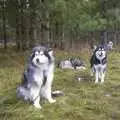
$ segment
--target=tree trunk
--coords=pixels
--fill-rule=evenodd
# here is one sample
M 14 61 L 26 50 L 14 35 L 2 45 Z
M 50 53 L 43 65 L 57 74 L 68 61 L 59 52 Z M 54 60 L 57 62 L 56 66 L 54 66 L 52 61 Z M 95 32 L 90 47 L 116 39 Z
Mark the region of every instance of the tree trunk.
M 107 44 L 107 31 L 101 31 L 101 44 Z
M 36 15 L 35 10 L 36 12 L 35 5 L 35 1 L 31 0 L 29 1 L 30 3 L 30 27 L 29 31 L 30 41 L 30 48 L 31 48 L 35 45 L 36 39 L 36 30 L 35 25 L 36 27 Z
M 91 49 L 95 44 L 96 40 L 95 42 L 94 33 L 95 32 L 90 32 L 90 41 L 91 39 L 90 44 Z M 88 39 L 89 39 L 89 38 L 88 37 Z
M 16 38 L 17 50 L 23 51 L 24 50 L 23 41 L 24 41 L 23 38 L 23 31 L 24 33 L 23 28 L 23 3 L 22 2 L 24 1 L 20 0 L 21 1 L 17 0 L 16 3 Z
M 21 23 L 21 44 L 22 50 L 23 52 L 26 48 L 26 29 L 25 25 L 26 19 L 25 18 L 24 11 L 25 5 L 23 4 L 25 4 L 23 0 L 21 0 L 21 9 L 20 13 L 21 17 L 20 15 Z
M 53 44 L 54 48 L 57 48 L 59 43 L 59 40 L 58 42 L 59 38 L 59 34 L 58 36 L 59 31 L 59 27 L 57 26 L 59 26 L 57 22 L 54 24 L 53 31 L 54 44 L 54 46 Z
M 65 46 L 64 48 L 65 44 L 64 37 L 65 37 L 64 30 L 64 26 L 62 24 L 62 37 L 60 47 L 61 50 L 64 50 Z
M 50 18 L 49 13 L 45 0 L 41 0 L 41 6 L 42 4 L 41 9 L 42 23 L 41 22 L 42 26 L 41 24 L 42 28 L 41 26 L 42 31 L 41 29 L 42 33 L 42 38 L 43 40 L 42 41 L 43 43 L 48 45 L 49 47 L 50 43 L 50 25 L 49 16 Z
M 16 3 L 16 42 L 17 50 L 21 49 L 20 48 L 20 41 L 19 43 L 20 39 L 19 28 L 19 5 L 17 4 L 19 4 L 17 0 Z
M 70 48 L 73 49 L 74 39 L 74 33 L 72 28 L 71 33 L 70 37 L 71 35 L 70 40 Z
M 117 33 L 118 33 L 117 29 L 114 33 L 114 42 L 115 46 L 120 43 L 118 41 L 117 38 Z
M 43 30 L 44 29 L 43 33 L 44 32 L 43 34 L 45 35 L 43 37 L 45 38 L 43 38 L 45 42 L 45 44 L 46 42 L 49 47 L 50 43 L 50 33 L 49 28 L 50 30 L 49 19 L 49 14 L 47 10 L 45 12 L 45 20 L 44 24 L 45 22 L 44 26 Z
M 2 10 L 3 22 L 3 36 L 4 44 L 4 48 L 7 49 L 7 45 L 6 34 L 6 13 L 5 15 L 6 9 L 5 11 L 6 4 L 5 0 L 3 0 L 3 5 L 2 6 L 3 12 Z
M 16 18 L 16 42 L 17 50 L 20 50 L 20 34 L 19 31 L 20 33 L 19 29 L 19 25 L 18 18 Z

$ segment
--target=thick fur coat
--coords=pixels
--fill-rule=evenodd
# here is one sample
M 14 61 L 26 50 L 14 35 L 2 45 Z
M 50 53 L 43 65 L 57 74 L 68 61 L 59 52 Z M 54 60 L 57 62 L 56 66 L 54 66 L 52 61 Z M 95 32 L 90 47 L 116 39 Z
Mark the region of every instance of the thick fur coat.
M 53 99 L 51 95 L 51 89 L 53 80 L 54 70 L 54 60 L 53 51 L 50 49 L 46 47 L 40 46 L 38 46 L 33 48 L 32 53 L 29 59 L 27 66 L 23 75 L 23 79 L 22 83 L 17 89 L 17 97 L 20 98 L 21 98 L 27 101 L 31 101 L 35 107 L 40 109 L 41 107 L 39 102 L 40 102 L 41 97 L 43 97 L 49 101 L 50 103 L 54 103 L 56 100 Z
M 90 60 L 91 67 L 92 71 L 92 73 L 95 73 L 95 83 L 98 83 L 99 79 L 100 80 L 102 84 L 104 81 L 104 79 L 107 67 L 107 54 L 105 49 L 104 46 L 101 45 L 97 47 L 92 55 L 92 56 Z

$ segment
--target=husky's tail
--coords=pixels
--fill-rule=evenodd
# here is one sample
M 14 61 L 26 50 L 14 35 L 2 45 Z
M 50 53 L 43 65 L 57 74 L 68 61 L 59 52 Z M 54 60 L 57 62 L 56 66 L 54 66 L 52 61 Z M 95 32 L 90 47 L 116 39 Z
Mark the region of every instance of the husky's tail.
M 54 91 L 51 93 L 53 98 L 54 97 L 64 96 L 64 93 L 61 91 L 57 90 L 55 91 Z

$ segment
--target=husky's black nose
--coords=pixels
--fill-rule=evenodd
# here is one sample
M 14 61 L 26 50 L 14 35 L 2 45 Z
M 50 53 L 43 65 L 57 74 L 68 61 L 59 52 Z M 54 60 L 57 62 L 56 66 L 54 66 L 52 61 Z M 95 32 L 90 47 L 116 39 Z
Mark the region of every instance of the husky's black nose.
M 38 64 L 40 62 L 38 58 L 37 57 L 36 61 Z

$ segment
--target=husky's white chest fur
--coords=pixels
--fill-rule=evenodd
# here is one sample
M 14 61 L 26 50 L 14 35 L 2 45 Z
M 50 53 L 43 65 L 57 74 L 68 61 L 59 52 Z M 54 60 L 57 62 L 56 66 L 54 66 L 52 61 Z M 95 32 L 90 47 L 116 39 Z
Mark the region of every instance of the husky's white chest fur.
M 106 69 L 107 65 L 107 63 L 105 64 L 100 64 L 94 65 L 96 64 L 93 65 L 94 71 L 94 72 L 97 71 L 104 71 Z

